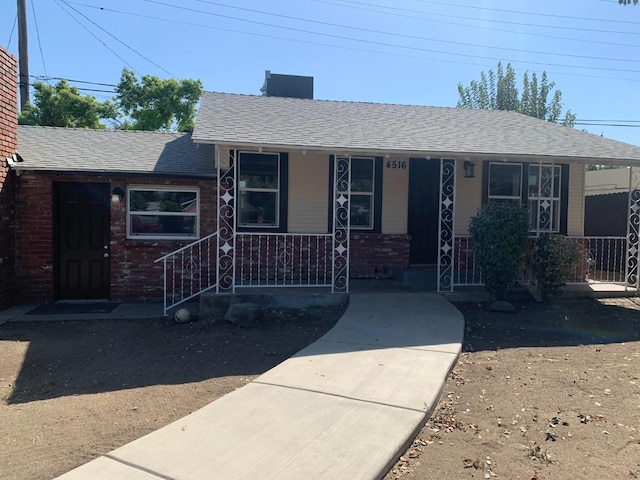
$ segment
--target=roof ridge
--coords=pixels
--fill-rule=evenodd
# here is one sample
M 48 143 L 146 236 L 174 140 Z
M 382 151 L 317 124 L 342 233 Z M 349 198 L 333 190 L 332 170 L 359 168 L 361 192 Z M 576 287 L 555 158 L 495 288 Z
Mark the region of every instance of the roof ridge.
M 100 133 L 104 132 L 109 133 L 146 134 L 166 135 L 179 136 L 191 135 L 191 132 L 171 132 L 125 129 L 112 129 L 108 128 L 102 129 L 93 128 L 71 127 L 48 126 L 20 124 L 19 128 L 47 129 L 51 130 L 74 131 Z

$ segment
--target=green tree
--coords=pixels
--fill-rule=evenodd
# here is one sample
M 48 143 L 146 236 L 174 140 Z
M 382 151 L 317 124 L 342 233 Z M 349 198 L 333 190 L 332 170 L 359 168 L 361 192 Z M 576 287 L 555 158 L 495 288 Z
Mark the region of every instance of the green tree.
M 118 115 L 113 103 L 109 101 L 100 102 L 90 95 L 83 96 L 77 88 L 70 86 L 66 80 L 61 80 L 53 87 L 41 82 L 35 82 L 33 86 L 34 90 L 34 103 L 28 103 L 19 115 L 19 123 L 24 124 L 47 126 L 102 129 L 106 128 L 100 119 L 113 119 Z
M 134 72 L 124 68 L 117 89 L 117 94 L 114 99 L 122 113 L 130 119 L 124 122 L 123 128 L 139 130 L 176 130 L 185 132 L 193 130 L 196 107 L 203 93 L 203 88 L 201 80 L 184 79 L 186 80 L 167 79 L 163 80 L 156 76 L 144 75 L 139 82 Z
M 560 121 L 562 113 L 562 94 L 560 90 L 555 91 L 551 99 L 548 98 L 555 86 L 555 82 L 548 82 L 547 73 L 543 71 L 539 82 L 537 74 L 533 72 L 530 79 L 528 73 L 524 74 L 522 84 L 522 93 L 520 97 L 516 83 L 516 76 L 514 70 L 509 62 L 505 72 L 500 61 L 497 66 L 496 73 L 491 68 L 488 73 L 481 72 L 479 81 L 473 80 L 466 88 L 462 83 L 458 83 L 459 100 L 457 104 L 457 108 L 463 108 L 516 111 L 537 118 L 543 119 L 555 123 L 561 122 L 563 125 L 573 127 L 576 117 L 570 110 L 566 112 L 564 118 Z

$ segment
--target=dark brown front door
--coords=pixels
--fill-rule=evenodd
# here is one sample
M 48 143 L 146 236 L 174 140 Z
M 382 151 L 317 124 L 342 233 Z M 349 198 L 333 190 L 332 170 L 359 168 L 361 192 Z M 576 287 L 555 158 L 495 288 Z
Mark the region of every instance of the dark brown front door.
M 410 159 L 409 182 L 408 217 L 408 232 L 411 237 L 410 250 L 410 263 L 414 265 L 437 264 L 438 227 L 439 217 L 439 204 L 438 200 L 440 187 L 440 160 L 429 160 L 421 158 Z
M 110 262 L 109 256 L 110 226 L 109 184 L 97 183 L 56 183 L 54 187 L 56 253 L 56 289 L 58 299 L 98 299 L 109 298 L 110 272 L 109 268 Z

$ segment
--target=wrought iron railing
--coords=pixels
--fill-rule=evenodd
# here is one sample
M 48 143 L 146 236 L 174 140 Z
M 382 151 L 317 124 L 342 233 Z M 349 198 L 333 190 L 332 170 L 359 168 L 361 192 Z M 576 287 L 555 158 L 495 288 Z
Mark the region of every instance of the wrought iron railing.
M 329 234 L 243 233 L 237 233 L 236 246 L 237 263 L 236 268 L 236 287 L 332 287 L 332 254 L 333 236 Z
M 567 283 L 599 283 L 626 284 L 626 271 L 627 239 L 623 237 L 573 237 L 567 237 L 578 244 L 579 260 L 574 271 L 573 278 Z
M 585 237 L 572 236 L 566 237 L 578 244 L 579 260 L 568 283 L 575 284 L 585 283 L 626 284 L 626 271 L 627 239 L 623 237 Z M 453 272 L 454 286 L 483 286 L 482 271 L 476 261 L 471 238 L 467 236 L 461 235 L 455 237 L 455 253 L 453 265 Z M 524 267 L 520 274 L 520 282 L 525 284 L 531 281 L 531 272 Z
M 179 249 L 155 260 L 155 263 L 163 262 L 164 294 L 164 314 L 174 307 L 190 300 L 207 291 L 216 287 L 217 283 L 215 250 L 217 245 L 217 232 L 213 233 Z
M 234 283 L 231 291 L 241 287 L 335 287 L 332 257 L 333 239 L 332 234 L 308 234 L 256 233 L 242 232 L 235 235 L 235 266 L 228 272 L 230 281 Z M 163 264 L 164 290 L 164 313 L 175 307 L 217 287 L 217 278 L 218 274 L 216 252 L 218 245 L 218 231 L 155 260 L 154 262 Z

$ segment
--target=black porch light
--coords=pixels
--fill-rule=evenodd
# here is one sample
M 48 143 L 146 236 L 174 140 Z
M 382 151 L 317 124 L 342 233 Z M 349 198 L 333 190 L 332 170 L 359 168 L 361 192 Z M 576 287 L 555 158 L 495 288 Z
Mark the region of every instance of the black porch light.
M 463 166 L 465 174 L 465 178 L 475 178 L 474 171 L 475 164 L 468 160 L 464 161 Z

